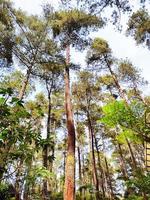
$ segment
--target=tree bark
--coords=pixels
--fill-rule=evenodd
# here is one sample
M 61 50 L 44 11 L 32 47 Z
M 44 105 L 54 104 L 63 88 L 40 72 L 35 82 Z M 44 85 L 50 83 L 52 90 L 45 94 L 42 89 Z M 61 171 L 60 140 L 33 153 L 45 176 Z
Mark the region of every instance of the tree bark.
M 32 68 L 33 67 L 29 67 L 26 74 L 26 77 L 22 85 L 22 87 L 20 91 L 18 96 L 19 100 L 22 100 L 26 90 L 29 80 Z M 21 160 L 19 164 L 20 167 L 19 168 L 17 174 L 18 177 L 20 177 L 20 175 L 21 171 L 20 171 L 23 166 L 23 160 Z M 17 194 L 16 192 L 16 199 L 19 200 L 20 198 L 19 190 Z M 16 180 L 16 184 L 17 186 L 15 187 L 19 187 L 19 183 L 17 179 Z
M 18 163 L 16 177 L 15 187 L 16 191 L 15 196 L 16 200 L 21 200 L 21 193 L 20 189 L 21 183 L 20 185 L 21 180 L 21 177 L 23 165 L 23 161 L 21 160 L 19 160 Z
M 46 86 L 48 94 L 48 110 L 47 125 L 47 135 L 46 139 L 48 140 L 50 138 L 50 134 L 51 118 L 51 94 L 53 82 L 52 84 L 51 82 L 50 89 L 47 81 L 46 79 Z M 43 148 L 43 166 L 48 170 L 49 163 L 48 158 L 49 151 L 50 149 L 48 144 L 45 144 Z M 44 180 L 43 183 L 43 200 L 47 200 L 47 199 L 49 195 L 48 188 L 48 184 L 47 180 Z
M 111 67 L 111 63 L 110 65 L 107 59 L 107 57 L 104 57 L 105 61 L 107 65 L 107 67 L 115 83 L 119 93 L 121 97 L 126 103 L 127 104 L 128 104 L 127 99 L 123 90 L 120 85 L 118 80 L 114 72 Z
M 78 166 L 79 170 L 78 168 L 79 172 L 79 176 L 80 186 L 82 186 L 82 172 L 81 159 L 81 153 L 79 145 L 78 145 L 77 149 L 78 155 Z M 82 188 L 80 188 L 80 196 L 81 200 L 83 199 L 82 194 Z
M 66 60 L 65 77 L 65 104 L 66 112 L 67 128 L 68 132 L 67 147 L 66 168 L 65 166 L 65 178 L 64 195 L 64 200 L 74 200 L 75 198 L 75 130 L 73 116 L 71 101 L 70 88 L 69 72 L 70 54 L 70 47 L 69 44 L 66 48 Z
M 103 159 L 105 159 L 105 163 L 107 172 L 108 183 L 110 188 L 110 198 L 113 199 L 114 199 L 114 194 L 113 190 L 112 183 L 109 170 L 108 163 L 106 157 Z
M 121 170 L 125 180 L 129 179 L 128 178 L 128 176 L 126 166 L 125 161 L 124 161 L 122 149 L 120 144 L 118 142 L 117 146 L 118 144 L 118 148 L 120 156 L 120 164 Z
M 100 199 L 99 192 L 99 184 L 97 172 L 96 163 L 94 149 L 94 136 L 93 129 L 90 117 L 88 110 L 87 111 L 88 126 L 89 132 L 90 143 L 91 153 L 92 164 L 93 172 L 93 181 L 95 186 L 96 192 L 95 197 L 96 195 L 96 200 L 99 200 Z
M 29 67 L 26 74 L 26 77 L 22 85 L 22 87 L 18 96 L 19 99 L 22 100 L 26 90 L 29 80 L 31 74 L 32 68 L 33 67 Z
M 135 157 L 130 143 L 128 139 L 128 138 L 125 137 L 129 151 L 131 156 L 133 168 L 133 170 L 136 170 L 137 169 L 137 165 Z
M 98 145 L 96 138 L 96 137 L 94 134 L 95 144 L 96 149 L 98 160 L 98 164 L 101 178 L 100 184 L 103 197 L 104 199 L 106 195 L 105 194 L 104 179 L 104 172 L 101 164 L 101 160 L 99 152 Z

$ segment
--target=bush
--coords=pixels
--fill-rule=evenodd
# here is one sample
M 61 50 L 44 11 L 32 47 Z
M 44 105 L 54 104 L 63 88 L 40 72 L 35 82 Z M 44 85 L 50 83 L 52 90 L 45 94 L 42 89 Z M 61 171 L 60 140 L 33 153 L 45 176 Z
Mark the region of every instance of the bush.
M 15 195 L 15 190 L 13 186 L 12 185 L 4 184 L 0 184 L 0 200 L 13 200 L 13 198 Z

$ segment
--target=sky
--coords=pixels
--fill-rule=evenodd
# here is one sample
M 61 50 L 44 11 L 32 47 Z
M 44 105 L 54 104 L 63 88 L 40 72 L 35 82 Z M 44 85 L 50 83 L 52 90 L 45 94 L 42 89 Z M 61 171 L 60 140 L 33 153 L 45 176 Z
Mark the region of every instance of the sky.
M 92 35 L 92 37 L 99 37 L 103 38 L 108 41 L 109 44 L 112 50 L 114 55 L 118 58 L 123 58 L 123 59 L 127 58 L 137 67 L 141 69 L 141 72 L 144 78 L 150 82 L 150 65 L 149 67 L 150 61 L 150 52 L 146 47 L 142 47 L 142 45 L 137 46 L 134 40 L 130 37 L 125 37 L 125 33 L 121 33 L 115 30 L 113 26 L 110 25 L 100 30 Z M 50 3 L 54 6 L 58 6 L 57 5 L 58 0 L 11 0 L 13 1 L 16 8 L 20 8 L 25 11 L 31 14 L 40 14 L 42 10 L 41 5 L 44 3 Z M 75 57 L 77 62 L 84 64 L 84 56 L 80 53 L 73 51 L 74 57 Z M 149 96 L 150 94 L 150 90 L 149 90 L 148 94 Z

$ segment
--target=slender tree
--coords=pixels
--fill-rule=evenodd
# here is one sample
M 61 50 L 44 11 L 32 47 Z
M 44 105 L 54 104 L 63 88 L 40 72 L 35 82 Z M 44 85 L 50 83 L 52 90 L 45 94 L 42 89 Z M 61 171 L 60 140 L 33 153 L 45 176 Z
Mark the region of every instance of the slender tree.
M 54 22 L 52 23 L 52 27 L 54 35 L 55 36 L 59 36 L 60 39 L 62 43 L 62 45 L 66 50 L 66 66 L 64 74 L 65 84 L 65 103 L 67 120 L 68 138 L 68 145 L 67 149 L 66 166 L 65 180 L 64 199 L 67 200 L 74 200 L 75 198 L 75 130 L 73 116 L 71 101 L 70 86 L 70 77 L 69 73 L 70 61 L 70 46 L 72 45 L 77 47 L 78 48 L 83 48 L 84 44 L 88 42 L 82 37 L 89 33 L 89 28 L 94 28 L 101 27 L 103 24 L 101 20 L 100 20 L 95 16 L 93 16 L 82 11 L 77 10 L 73 10 L 56 12 L 54 16 Z

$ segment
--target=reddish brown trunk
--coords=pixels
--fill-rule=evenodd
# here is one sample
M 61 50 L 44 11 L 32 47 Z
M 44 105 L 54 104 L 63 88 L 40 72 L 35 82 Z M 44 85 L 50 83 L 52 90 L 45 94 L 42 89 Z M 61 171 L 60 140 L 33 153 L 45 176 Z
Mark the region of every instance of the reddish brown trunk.
M 68 134 L 67 145 L 67 154 L 66 161 L 65 174 L 65 178 L 64 195 L 64 200 L 74 200 L 75 198 L 75 131 L 73 117 L 71 102 L 70 92 L 69 73 L 70 48 L 71 47 L 67 46 L 66 51 L 66 65 L 67 65 L 65 69 L 65 106 L 66 110 L 67 126 Z

